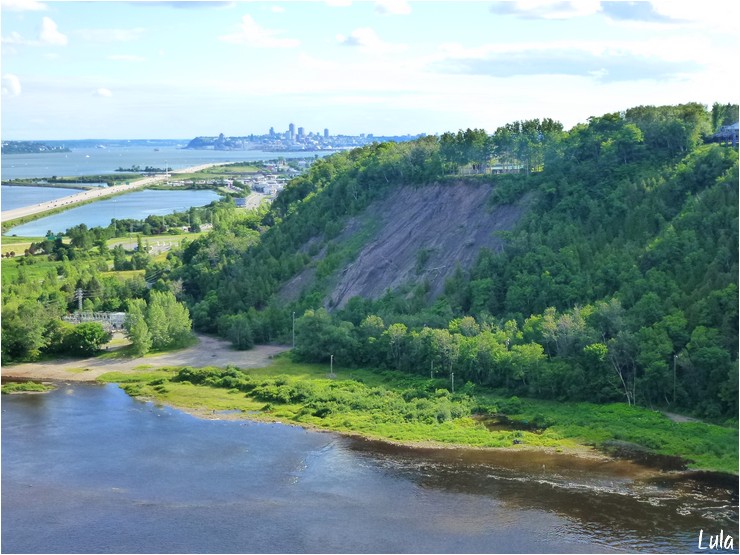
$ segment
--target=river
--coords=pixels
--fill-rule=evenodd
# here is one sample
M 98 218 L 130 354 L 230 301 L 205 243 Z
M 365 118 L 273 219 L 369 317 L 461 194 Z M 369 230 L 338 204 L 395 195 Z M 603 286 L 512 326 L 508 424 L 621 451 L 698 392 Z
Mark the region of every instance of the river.
M 0 189 L 0 204 L 2 211 L 11 210 L 53 200 L 80 192 L 81 191 L 69 188 L 37 187 L 29 186 L 2 186 Z
M 113 146 L 105 149 L 91 148 L 77 148 L 67 153 L 50 153 L 2 154 L 2 180 L 21 178 L 45 178 L 53 177 L 110 174 L 120 167 L 127 168 L 137 165 L 143 168 L 147 166 L 162 168 L 166 165 L 176 170 L 208 163 L 221 163 L 277 159 L 278 157 L 289 158 L 302 158 L 328 155 L 332 151 L 310 152 L 269 152 L 253 150 L 235 151 L 191 150 L 169 146 L 163 146 L 156 149 L 142 146 Z
M 214 191 L 210 190 L 141 190 L 86 204 L 8 229 L 7 235 L 15 235 L 27 237 L 45 236 L 49 230 L 55 233 L 65 231 L 71 227 L 84 223 L 88 228 L 99 226 L 106 227 L 111 223 L 111 219 L 144 219 L 150 215 L 161 215 L 170 214 L 175 211 L 182 211 L 194 206 L 204 206 L 221 197 Z M 68 189 L 66 194 L 73 194 L 77 191 Z
M 558 456 L 458 450 L 416 450 L 311 431 L 288 425 L 228 420 L 202 420 L 173 409 L 131 399 L 114 385 L 65 384 L 49 394 L 2 396 L 2 544 L 4 553 L 159 553 L 426 552 L 430 553 L 555 552 L 696 552 L 699 530 L 718 535 L 720 528 L 737 536 L 737 491 L 691 479 L 649 478 L 644 469 L 630 463 L 609 463 Z

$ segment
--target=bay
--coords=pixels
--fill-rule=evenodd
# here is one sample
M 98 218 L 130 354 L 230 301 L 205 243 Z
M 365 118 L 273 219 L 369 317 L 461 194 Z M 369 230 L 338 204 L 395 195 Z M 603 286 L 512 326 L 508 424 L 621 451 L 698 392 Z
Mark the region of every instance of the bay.
M 143 168 L 147 166 L 162 168 L 166 165 L 176 170 L 208 163 L 220 163 L 268 160 L 280 158 L 302 158 L 329 155 L 331 151 L 313 152 L 269 152 L 253 150 L 235 151 L 189 150 L 172 146 L 162 146 L 157 149 L 140 146 L 112 146 L 108 148 L 77 148 L 67 153 L 2 154 L 2 180 L 21 178 L 35 178 L 111 174 L 120 167 L 127 168 L 137 165 Z
M 108 226 L 112 219 L 144 219 L 150 215 L 163 215 L 178 211 L 182 211 L 194 206 L 204 206 L 221 197 L 213 190 L 141 190 L 83 205 L 9 229 L 6 235 L 31 236 L 45 236 L 48 230 L 55 233 L 63 232 L 72 227 L 83 223 L 89 227 Z M 75 190 L 68 190 L 70 195 Z
M 737 492 L 686 478 L 641 479 L 631 463 L 603 463 L 548 454 L 514 455 L 462 449 L 410 449 L 277 424 L 199 419 L 179 411 L 130 398 L 115 385 L 62 384 L 50 394 L 4 396 L 2 424 L 2 542 L 4 553 L 375 553 L 696 552 L 698 531 L 737 530 Z

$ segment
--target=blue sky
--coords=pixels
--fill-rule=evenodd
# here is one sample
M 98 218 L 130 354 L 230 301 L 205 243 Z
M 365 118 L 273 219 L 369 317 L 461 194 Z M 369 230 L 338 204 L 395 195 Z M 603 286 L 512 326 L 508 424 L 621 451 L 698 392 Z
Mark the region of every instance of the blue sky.
M 282 132 L 292 122 L 310 132 L 396 134 L 436 133 L 470 127 L 494 128 L 516 119 L 552 117 L 570 127 L 590 117 L 643 104 L 738 102 L 738 3 L 710 0 L 701 3 L 669 0 L 631 2 L 590 0 L 554 1 L 533 0 L 474 2 L 429 1 L 201 2 L 80 2 L 25 0 L 2 0 L 2 139 L 187 138 L 198 135 L 266 133 L 271 126 Z

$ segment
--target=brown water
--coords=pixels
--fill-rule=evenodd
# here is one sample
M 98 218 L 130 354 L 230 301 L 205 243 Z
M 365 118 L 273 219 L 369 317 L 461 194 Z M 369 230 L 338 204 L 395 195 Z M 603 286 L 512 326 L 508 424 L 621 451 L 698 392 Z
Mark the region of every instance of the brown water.
M 133 400 L 114 386 L 71 385 L 45 395 L 2 397 L 2 551 L 36 553 L 116 552 L 121 553 L 389 552 L 474 553 L 511 552 L 698 552 L 698 532 L 703 529 L 706 546 L 709 534 L 730 533 L 737 549 L 737 482 L 713 483 L 696 476 L 657 475 L 634 463 L 579 459 L 555 454 L 439 449 L 413 449 L 307 431 L 293 426 L 234 421 L 205 421 L 171 409 Z

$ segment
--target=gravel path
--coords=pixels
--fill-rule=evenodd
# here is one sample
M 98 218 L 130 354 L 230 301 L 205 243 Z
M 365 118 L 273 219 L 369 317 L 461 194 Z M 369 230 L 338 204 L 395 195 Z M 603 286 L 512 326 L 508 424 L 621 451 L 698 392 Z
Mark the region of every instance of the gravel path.
M 233 365 L 242 368 L 255 368 L 267 366 L 273 356 L 290 349 L 286 346 L 260 345 L 248 351 L 236 351 L 225 341 L 211 337 L 199 335 L 197 344 L 183 350 L 147 357 L 128 359 L 103 359 L 97 358 L 75 359 L 65 359 L 36 363 L 27 363 L 4 366 L 1 371 L 2 378 L 19 378 L 43 380 L 86 381 L 93 381 L 102 374 L 109 372 L 133 372 L 135 367 L 146 365 L 156 368 L 167 366 L 192 366 L 196 367 L 211 366 L 223 367 Z

